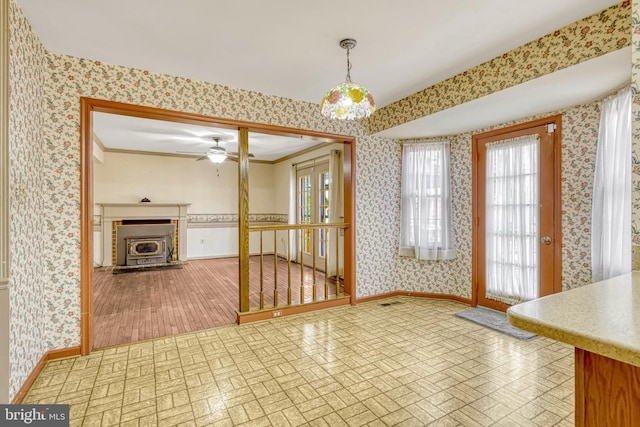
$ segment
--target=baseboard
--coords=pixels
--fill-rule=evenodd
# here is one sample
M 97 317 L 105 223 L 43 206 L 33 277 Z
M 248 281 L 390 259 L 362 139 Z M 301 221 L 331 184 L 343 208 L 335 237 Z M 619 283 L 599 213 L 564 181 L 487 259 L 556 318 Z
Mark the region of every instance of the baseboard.
M 356 299 L 356 304 L 368 302 L 383 299 L 401 295 L 398 291 L 393 291 L 395 292 L 391 292 L 380 294 L 374 295 Z
M 47 360 L 51 360 L 69 357 L 76 356 L 81 354 L 80 345 L 75 347 L 71 347 L 62 349 L 52 350 L 47 352 L 48 356 Z
M 406 291 L 399 291 L 399 295 L 413 297 L 423 298 L 442 299 L 462 303 L 468 305 L 472 305 L 472 299 L 450 294 L 429 293 Z
M 75 347 L 72 347 L 63 349 L 51 350 L 45 353 L 36 365 L 21 387 L 11 401 L 12 404 L 20 404 L 44 367 L 47 361 L 57 359 L 79 355 L 81 354 L 79 345 Z
M 187 260 L 199 260 L 218 259 L 233 258 L 237 258 L 240 256 L 237 254 L 220 254 L 218 255 L 207 255 L 199 256 L 187 257 Z M 268 255 L 274 255 L 274 252 L 270 251 L 272 252 L 263 252 L 263 255 L 267 256 Z M 257 252 L 253 253 L 248 254 L 253 257 L 254 256 L 259 256 L 261 252 Z M 279 255 L 279 257 L 283 257 L 281 256 Z
M 402 291 L 395 291 L 392 292 L 381 294 L 356 299 L 356 303 L 363 303 L 396 296 L 405 296 L 422 298 L 441 299 L 453 301 L 462 303 L 468 305 L 472 305 L 472 299 L 454 295 L 448 294 L 426 293 L 422 292 Z
M 346 305 L 350 305 L 350 296 L 346 295 L 341 297 L 298 305 L 273 308 L 257 311 L 242 313 L 237 313 L 237 323 L 242 324 L 269 319 L 314 311 Z

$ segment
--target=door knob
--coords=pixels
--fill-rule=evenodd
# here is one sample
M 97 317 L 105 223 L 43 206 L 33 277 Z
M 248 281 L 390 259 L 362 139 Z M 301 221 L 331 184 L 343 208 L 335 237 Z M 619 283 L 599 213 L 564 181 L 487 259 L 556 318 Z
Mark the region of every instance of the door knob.
M 550 245 L 552 242 L 552 241 L 551 237 L 547 236 L 543 236 L 541 239 L 541 242 L 546 245 Z

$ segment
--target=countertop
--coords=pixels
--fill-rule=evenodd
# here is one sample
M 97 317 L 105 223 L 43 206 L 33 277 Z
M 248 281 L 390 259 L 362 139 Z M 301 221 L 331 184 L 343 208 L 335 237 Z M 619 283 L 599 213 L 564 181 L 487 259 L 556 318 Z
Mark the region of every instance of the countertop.
M 514 326 L 594 353 L 640 367 L 640 272 L 633 272 L 606 280 L 513 306 L 507 312 L 509 322 Z

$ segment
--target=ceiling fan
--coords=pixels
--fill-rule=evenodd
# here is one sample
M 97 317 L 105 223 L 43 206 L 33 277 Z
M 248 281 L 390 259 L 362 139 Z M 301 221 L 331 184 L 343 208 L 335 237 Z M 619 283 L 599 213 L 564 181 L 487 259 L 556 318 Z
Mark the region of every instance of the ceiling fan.
M 207 152 L 176 151 L 178 153 L 193 154 L 201 154 L 202 156 L 196 159 L 198 161 L 208 159 L 212 162 L 218 164 L 222 163 L 227 158 L 237 161 L 238 157 L 238 152 L 227 152 L 225 148 L 219 145 L 220 139 L 219 137 L 212 137 L 216 144 L 214 147 L 210 147 Z M 254 156 L 251 152 L 248 157 L 253 158 Z

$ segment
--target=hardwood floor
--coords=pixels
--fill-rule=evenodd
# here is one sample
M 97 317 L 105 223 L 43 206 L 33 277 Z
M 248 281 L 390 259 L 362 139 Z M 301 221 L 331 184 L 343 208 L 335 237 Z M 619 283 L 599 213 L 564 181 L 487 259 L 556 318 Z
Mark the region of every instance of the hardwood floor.
M 193 260 L 185 264 L 182 269 L 147 271 L 113 274 L 111 268 L 96 268 L 94 272 L 94 348 L 98 348 L 226 325 L 235 323 L 238 304 L 238 258 L 223 258 L 221 259 Z M 274 290 L 274 257 L 264 256 L 263 271 L 263 288 L 265 307 L 273 306 Z M 260 299 L 260 257 L 250 258 L 251 309 L 258 308 Z M 278 259 L 278 306 L 286 305 L 288 292 L 286 260 Z M 291 269 L 292 304 L 300 304 L 300 266 L 292 262 Z M 305 301 L 311 301 L 313 294 L 313 273 L 311 268 L 304 267 L 304 295 Z M 324 273 L 316 271 L 317 299 L 324 299 Z M 329 280 L 329 296 L 335 296 L 335 280 Z

